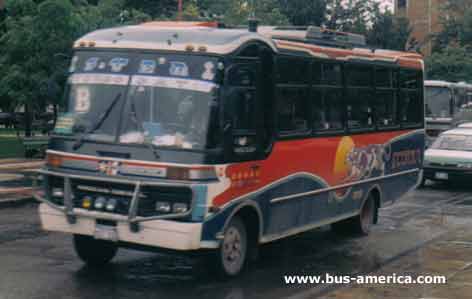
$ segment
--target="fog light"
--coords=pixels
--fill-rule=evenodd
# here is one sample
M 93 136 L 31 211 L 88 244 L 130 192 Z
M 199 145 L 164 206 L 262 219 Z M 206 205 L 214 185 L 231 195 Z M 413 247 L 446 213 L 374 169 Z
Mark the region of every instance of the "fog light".
M 156 202 L 156 211 L 163 213 L 169 213 L 171 211 L 171 207 L 170 203 L 166 202 Z
M 89 209 L 92 205 L 92 198 L 91 198 L 87 196 L 82 199 L 82 208 L 87 209 Z
M 173 213 L 184 213 L 188 211 L 188 205 L 184 203 L 175 203 L 173 206 Z
M 99 197 L 95 200 L 94 207 L 96 210 L 100 210 L 104 209 L 107 201 L 106 198 L 102 197 Z
M 64 196 L 64 194 L 63 189 L 59 188 L 53 188 L 52 191 L 52 196 L 55 197 L 63 198 Z
M 112 198 L 110 199 L 109 199 L 106 206 L 106 210 L 110 212 L 114 211 L 117 205 L 117 200 Z

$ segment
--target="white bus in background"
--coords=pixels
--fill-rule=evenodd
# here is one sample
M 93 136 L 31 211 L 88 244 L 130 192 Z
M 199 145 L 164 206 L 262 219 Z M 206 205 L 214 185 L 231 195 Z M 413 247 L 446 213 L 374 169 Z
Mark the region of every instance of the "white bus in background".
M 444 81 L 425 81 L 425 109 L 426 123 L 427 145 L 431 144 L 434 139 L 442 132 L 449 129 L 458 123 L 472 120 L 472 85 L 463 82 L 459 83 L 456 83 Z

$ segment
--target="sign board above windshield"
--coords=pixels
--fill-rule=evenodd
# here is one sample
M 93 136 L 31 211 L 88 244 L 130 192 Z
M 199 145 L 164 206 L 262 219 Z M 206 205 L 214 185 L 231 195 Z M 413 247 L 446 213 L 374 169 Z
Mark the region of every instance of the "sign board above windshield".
M 123 75 L 129 75 L 138 74 L 144 76 L 151 76 L 170 77 L 201 80 L 208 81 L 215 81 L 217 74 L 217 68 L 218 58 L 207 56 L 172 54 L 159 54 L 161 53 L 146 54 L 119 52 L 81 51 L 75 53 L 69 69 L 70 73 L 91 73 Z

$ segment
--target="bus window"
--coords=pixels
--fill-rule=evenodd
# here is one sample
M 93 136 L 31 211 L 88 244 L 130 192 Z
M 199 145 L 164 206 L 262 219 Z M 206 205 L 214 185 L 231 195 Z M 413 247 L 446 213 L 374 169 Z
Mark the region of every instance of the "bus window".
M 401 109 L 400 113 L 401 117 L 402 124 L 407 126 L 418 125 L 423 122 L 422 113 L 423 115 L 423 102 L 421 99 L 420 92 L 416 91 L 401 91 L 401 97 L 399 102 L 399 106 Z
M 278 59 L 278 82 L 282 84 L 306 84 L 309 82 L 310 64 L 308 60 L 306 59 L 295 57 L 282 57 Z
M 253 130 L 256 128 L 256 124 L 255 120 L 256 114 L 255 91 L 242 89 L 238 89 L 232 94 L 231 99 L 232 105 L 234 109 L 233 111 L 234 115 L 233 120 L 233 130 Z
M 343 116 L 344 106 L 342 100 L 342 90 L 340 89 L 328 88 L 323 90 L 314 90 L 313 93 L 314 98 L 313 103 L 314 103 L 313 114 L 313 123 L 315 130 L 319 131 L 336 130 L 343 130 Z
M 341 86 L 342 84 L 342 78 L 341 65 L 338 63 L 323 63 L 321 70 L 322 70 L 321 85 L 337 86 Z M 313 82 L 313 84 L 318 84 L 315 82 Z
M 375 83 L 376 89 L 375 96 L 373 100 L 373 109 L 375 121 L 378 127 L 390 127 L 398 125 L 397 116 L 397 98 L 396 81 L 397 73 L 388 68 L 382 67 L 376 67 L 375 74 Z
M 422 75 L 421 71 L 406 69 L 399 70 L 400 95 L 399 104 L 402 125 L 408 127 L 415 126 L 419 126 L 424 123 L 423 114 L 424 109 L 423 104 L 424 102 L 422 98 L 423 94 L 422 92 L 423 88 Z
M 347 105 L 347 123 L 349 129 L 364 129 L 373 127 L 372 114 L 372 110 L 370 106 L 369 102 L 371 95 L 370 90 L 366 89 L 349 89 L 347 95 L 346 103 Z
M 309 128 L 309 108 L 307 90 L 298 88 L 279 88 L 278 120 L 278 130 L 283 134 L 294 134 L 307 132 Z
M 373 107 L 375 120 L 378 127 L 390 127 L 398 125 L 397 116 L 397 109 L 396 92 L 387 90 L 377 90 L 376 95 L 374 99 L 374 103 Z
M 349 129 L 365 129 L 372 128 L 374 125 L 372 117 L 372 109 L 370 104 L 372 93 L 372 67 L 353 65 L 348 67 L 347 76 L 346 80 L 348 84 L 346 97 L 347 113 L 347 124 Z

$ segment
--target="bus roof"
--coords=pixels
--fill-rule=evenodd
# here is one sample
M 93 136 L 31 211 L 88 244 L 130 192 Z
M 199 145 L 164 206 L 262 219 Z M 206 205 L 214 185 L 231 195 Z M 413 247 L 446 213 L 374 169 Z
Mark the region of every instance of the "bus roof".
M 424 83 L 425 86 L 430 87 L 452 87 L 454 83 L 446 81 L 436 80 L 425 80 Z
M 230 29 L 218 28 L 218 24 L 214 22 L 150 22 L 139 25 L 119 27 L 94 31 L 77 40 L 74 45 L 76 49 L 99 48 L 180 51 L 187 51 L 204 52 L 216 54 L 229 54 L 236 50 L 246 43 L 252 41 L 258 41 L 266 44 L 275 52 L 288 52 L 301 53 L 320 58 L 328 58 L 340 60 L 358 60 L 399 64 L 407 67 L 418 68 L 423 68 L 422 56 L 416 53 L 384 50 L 378 50 L 359 47 L 339 47 L 309 43 L 306 38 L 310 33 L 310 27 L 306 30 L 298 30 L 282 29 L 277 27 L 261 26 L 258 32 L 251 32 L 246 29 Z M 340 33 L 358 42 L 361 36 L 353 34 Z M 325 32 L 319 28 L 317 32 Z

